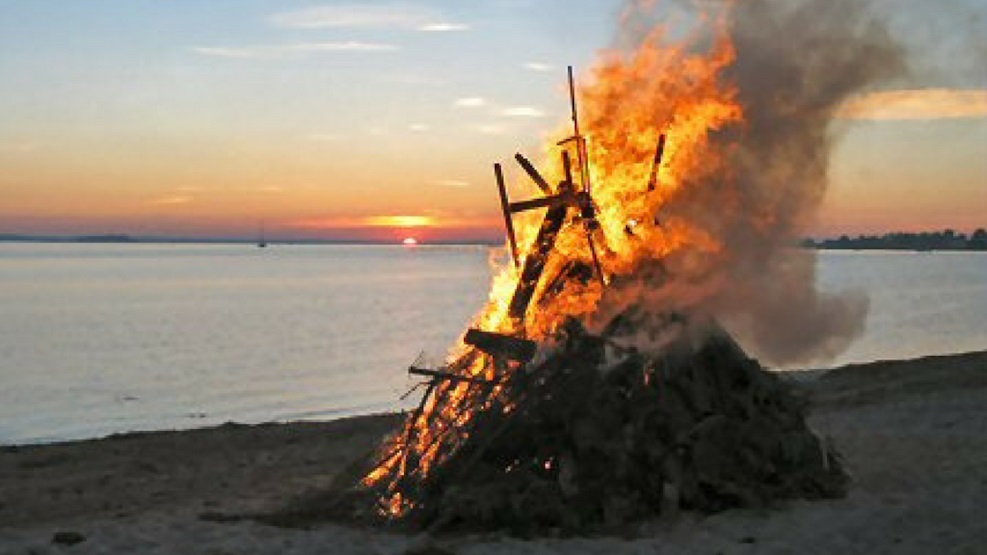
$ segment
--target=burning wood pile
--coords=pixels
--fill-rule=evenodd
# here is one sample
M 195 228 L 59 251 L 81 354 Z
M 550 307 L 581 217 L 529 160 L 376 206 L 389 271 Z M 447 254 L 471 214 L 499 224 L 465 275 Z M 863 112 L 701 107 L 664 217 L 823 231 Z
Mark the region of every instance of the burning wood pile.
M 470 411 L 470 419 L 436 438 L 420 453 L 406 448 L 416 440 L 413 424 L 424 412 L 412 416 L 398 441 L 400 462 L 372 489 L 383 501 L 399 499 L 401 511 L 393 516 L 414 529 L 506 529 L 523 535 L 557 528 L 567 533 L 605 530 L 658 516 L 670 507 L 710 512 L 736 507 L 759 507 L 780 499 L 842 496 L 847 479 L 836 453 L 805 426 L 803 402 L 786 385 L 751 359 L 722 331 L 700 338 L 681 337 L 656 359 L 621 341 L 642 325 L 681 333 L 684 323 L 671 316 L 660 322 L 646 322 L 645 315 L 623 314 L 600 334 L 589 333 L 575 320 L 568 321 L 545 348 L 523 366 L 496 381 L 470 381 L 476 390 L 467 406 L 448 404 L 437 415 Z M 422 453 L 434 456 L 432 467 L 424 468 Z M 525 352 L 505 348 L 500 356 Z
M 647 246 L 670 240 L 657 216 L 662 201 L 661 174 L 667 141 L 664 133 L 657 134 L 646 180 L 634 194 L 648 200 L 630 218 L 623 206 L 598 205 L 591 184 L 591 166 L 586 138 L 581 134 L 570 67 L 573 133 L 558 143 L 560 167 L 556 186 L 519 153 L 516 162 L 545 196 L 511 203 L 500 164 L 494 167 L 514 265 L 495 282 L 492 301 L 445 365 L 431 369 L 415 363 L 408 372 L 426 379 L 421 400 L 399 431 L 387 440 L 361 481 L 324 511 L 349 520 L 400 523 L 413 530 L 507 529 L 522 533 L 553 529 L 574 532 L 592 531 L 653 518 L 670 507 L 712 512 L 734 507 L 763 506 L 779 499 L 835 497 L 843 494 L 848 480 L 836 452 L 805 426 L 805 402 L 788 386 L 753 360 L 710 318 L 675 309 L 659 310 L 631 303 L 605 319 L 593 312 L 609 293 L 645 274 L 673 279 L 660 254 L 672 250 L 666 246 L 645 256 L 634 255 L 635 242 Z M 528 247 L 520 250 L 514 215 L 544 209 L 544 216 L 524 228 Z

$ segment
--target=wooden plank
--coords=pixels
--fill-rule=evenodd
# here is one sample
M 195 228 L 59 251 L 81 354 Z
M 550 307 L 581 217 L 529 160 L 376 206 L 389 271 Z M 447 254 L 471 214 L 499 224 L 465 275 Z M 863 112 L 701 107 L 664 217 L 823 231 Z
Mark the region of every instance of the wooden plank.
M 480 384 L 489 385 L 495 383 L 489 380 L 468 376 L 463 376 L 445 371 L 417 367 L 412 366 L 408 368 L 408 373 L 412 375 L 416 375 L 438 379 L 452 381 L 456 381 Z
M 509 204 L 509 209 L 512 214 L 525 211 L 554 206 L 560 204 L 564 204 L 575 205 L 578 201 L 577 196 L 569 192 L 566 192 L 556 195 L 522 201 L 513 202 Z
M 494 166 L 495 176 L 498 187 L 505 224 L 507 234 L 511 250 L 513 260 L 516 267 L 520 265 L 519 260 L 519 254 L 511 214 L 506 187 L 503 176 L 501 165 L 497 162 Z
M 552 195 L 553 193 L 552 187 L 547 182 L 534 167 L 529 160 L 519 153 L 517 153 L 514 158 L 522 168 L 543 192 L 547 195 Z
M 518 361 L 523 363 L 531 360 L 538 346 L 534 341 L 502 334 L 472 328 L 467 331 L 464 338 L 464 342 L 496 358 L 501 358 Z
M 555 295 L 559 294 L 567 283 L 574 282 L 578 282 L 584 285 L 595 275 L 593 267 L 577 260 L 571 260 L 566 262 L 556 275 L 547 284 L 543 289 L 546 295 Z

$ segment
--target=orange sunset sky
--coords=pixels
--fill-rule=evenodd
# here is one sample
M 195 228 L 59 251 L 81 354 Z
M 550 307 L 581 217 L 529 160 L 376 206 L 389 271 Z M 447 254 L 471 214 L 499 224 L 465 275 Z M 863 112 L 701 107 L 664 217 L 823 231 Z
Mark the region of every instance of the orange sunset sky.
M 620 2 L 595 0 L 559 2 L 533 0 L 365 2 L 95 0 L 91 2 L 1 0 L 0 25 L 0 232 L 50 235 L 119 233 L 176 237 L 255 237 L 262 226 L 268 238 L 309 238 L 396 241 L 411 235 L 422 241 L 500 240 L 502 229 L 491 165 L 521 151 L 536 158 L 547 135 L 569 117 L 564 85 L 566 65 L 573 64 L 585 79 L 598 51 L 611 45 Z M 843 108 L 831 167 L 832 185 L 811 235 L 951 228 L 966 232 L 987 225 L 987 77 L 980 58 L 954 41 L 933 41 L 937 33 L 976 37 L 985 19 L 947 17 L 925 2 L 898 2 L 889 22 L 916 55 L 916 70 L 907 82 L 855 98 Z M 980 0 L 955 0 L 957 11 L 986 12 Z

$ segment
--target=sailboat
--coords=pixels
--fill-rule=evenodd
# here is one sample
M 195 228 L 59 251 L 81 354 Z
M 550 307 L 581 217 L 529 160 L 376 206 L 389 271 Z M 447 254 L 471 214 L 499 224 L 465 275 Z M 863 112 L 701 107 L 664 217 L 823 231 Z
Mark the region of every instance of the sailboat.
M 257 243 L 258 248 L 267 248 L 267 243 L 265 239 L 265 235 L 264 231 L 265 231 L 263 222 L 261 223 L 258 242 Z

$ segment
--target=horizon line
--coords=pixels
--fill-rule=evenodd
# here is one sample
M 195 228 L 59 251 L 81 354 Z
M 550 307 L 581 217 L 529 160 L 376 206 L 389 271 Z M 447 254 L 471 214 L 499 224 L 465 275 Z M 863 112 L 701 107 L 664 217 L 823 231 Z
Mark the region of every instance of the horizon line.
M 181 236 L 159 235 L 137 235 L 113 233 L 103 234 L 42 234 L 0 233 L 0 242 L 38 242 L 61 243 L 102 243 L 111 244 L 142 243 L 146 244 L 163 243 L 242 244 L 255 244 L 261 241 L 256 237 L 234 236 Z M 268 245 L 277 244 L 317 244 L 358 245 L 402 245 L 400 240 L 363 239 L 353 238 L 337 238 L 291 237 L 289 238 L 266 238 L 263 242 Z M 500 246 L 501 240 L 471 239 L 440 239 L 418 242 L 420 246 L 435 245 L 459 245 L 470 246 L 479 245 Z
M 248 244 L 261 242 L 258 237 L 240 236 L 192 236 L 170 235 L 141 235 L 125 233 L 39 234 L 30 233 L 2 232 L 0 236 L 0 242 L 104 243 L 211 243 Z M 807 234 L 796 240 L 797 242 L 837 240 L 843 237 L 854 239 L 873 238 L 896 234 L 915 235 L 952 232 L 959 235 L 970 235 L 987 226 L 980 226 L 967 232 L 951 227 L 918 231 L 895 230 L 866 233 L 838 233 L 833 235 Z M 401 245 L 401 239 L 324 238 L 299 236 L 300 237 L 269 237 L 262 241 L 267 244 L 304 244 Z M 506 238 L 495 239 L 474 238 L 419 240 L 419 245 L 481 245 L 498 246 L 503 244 Z

